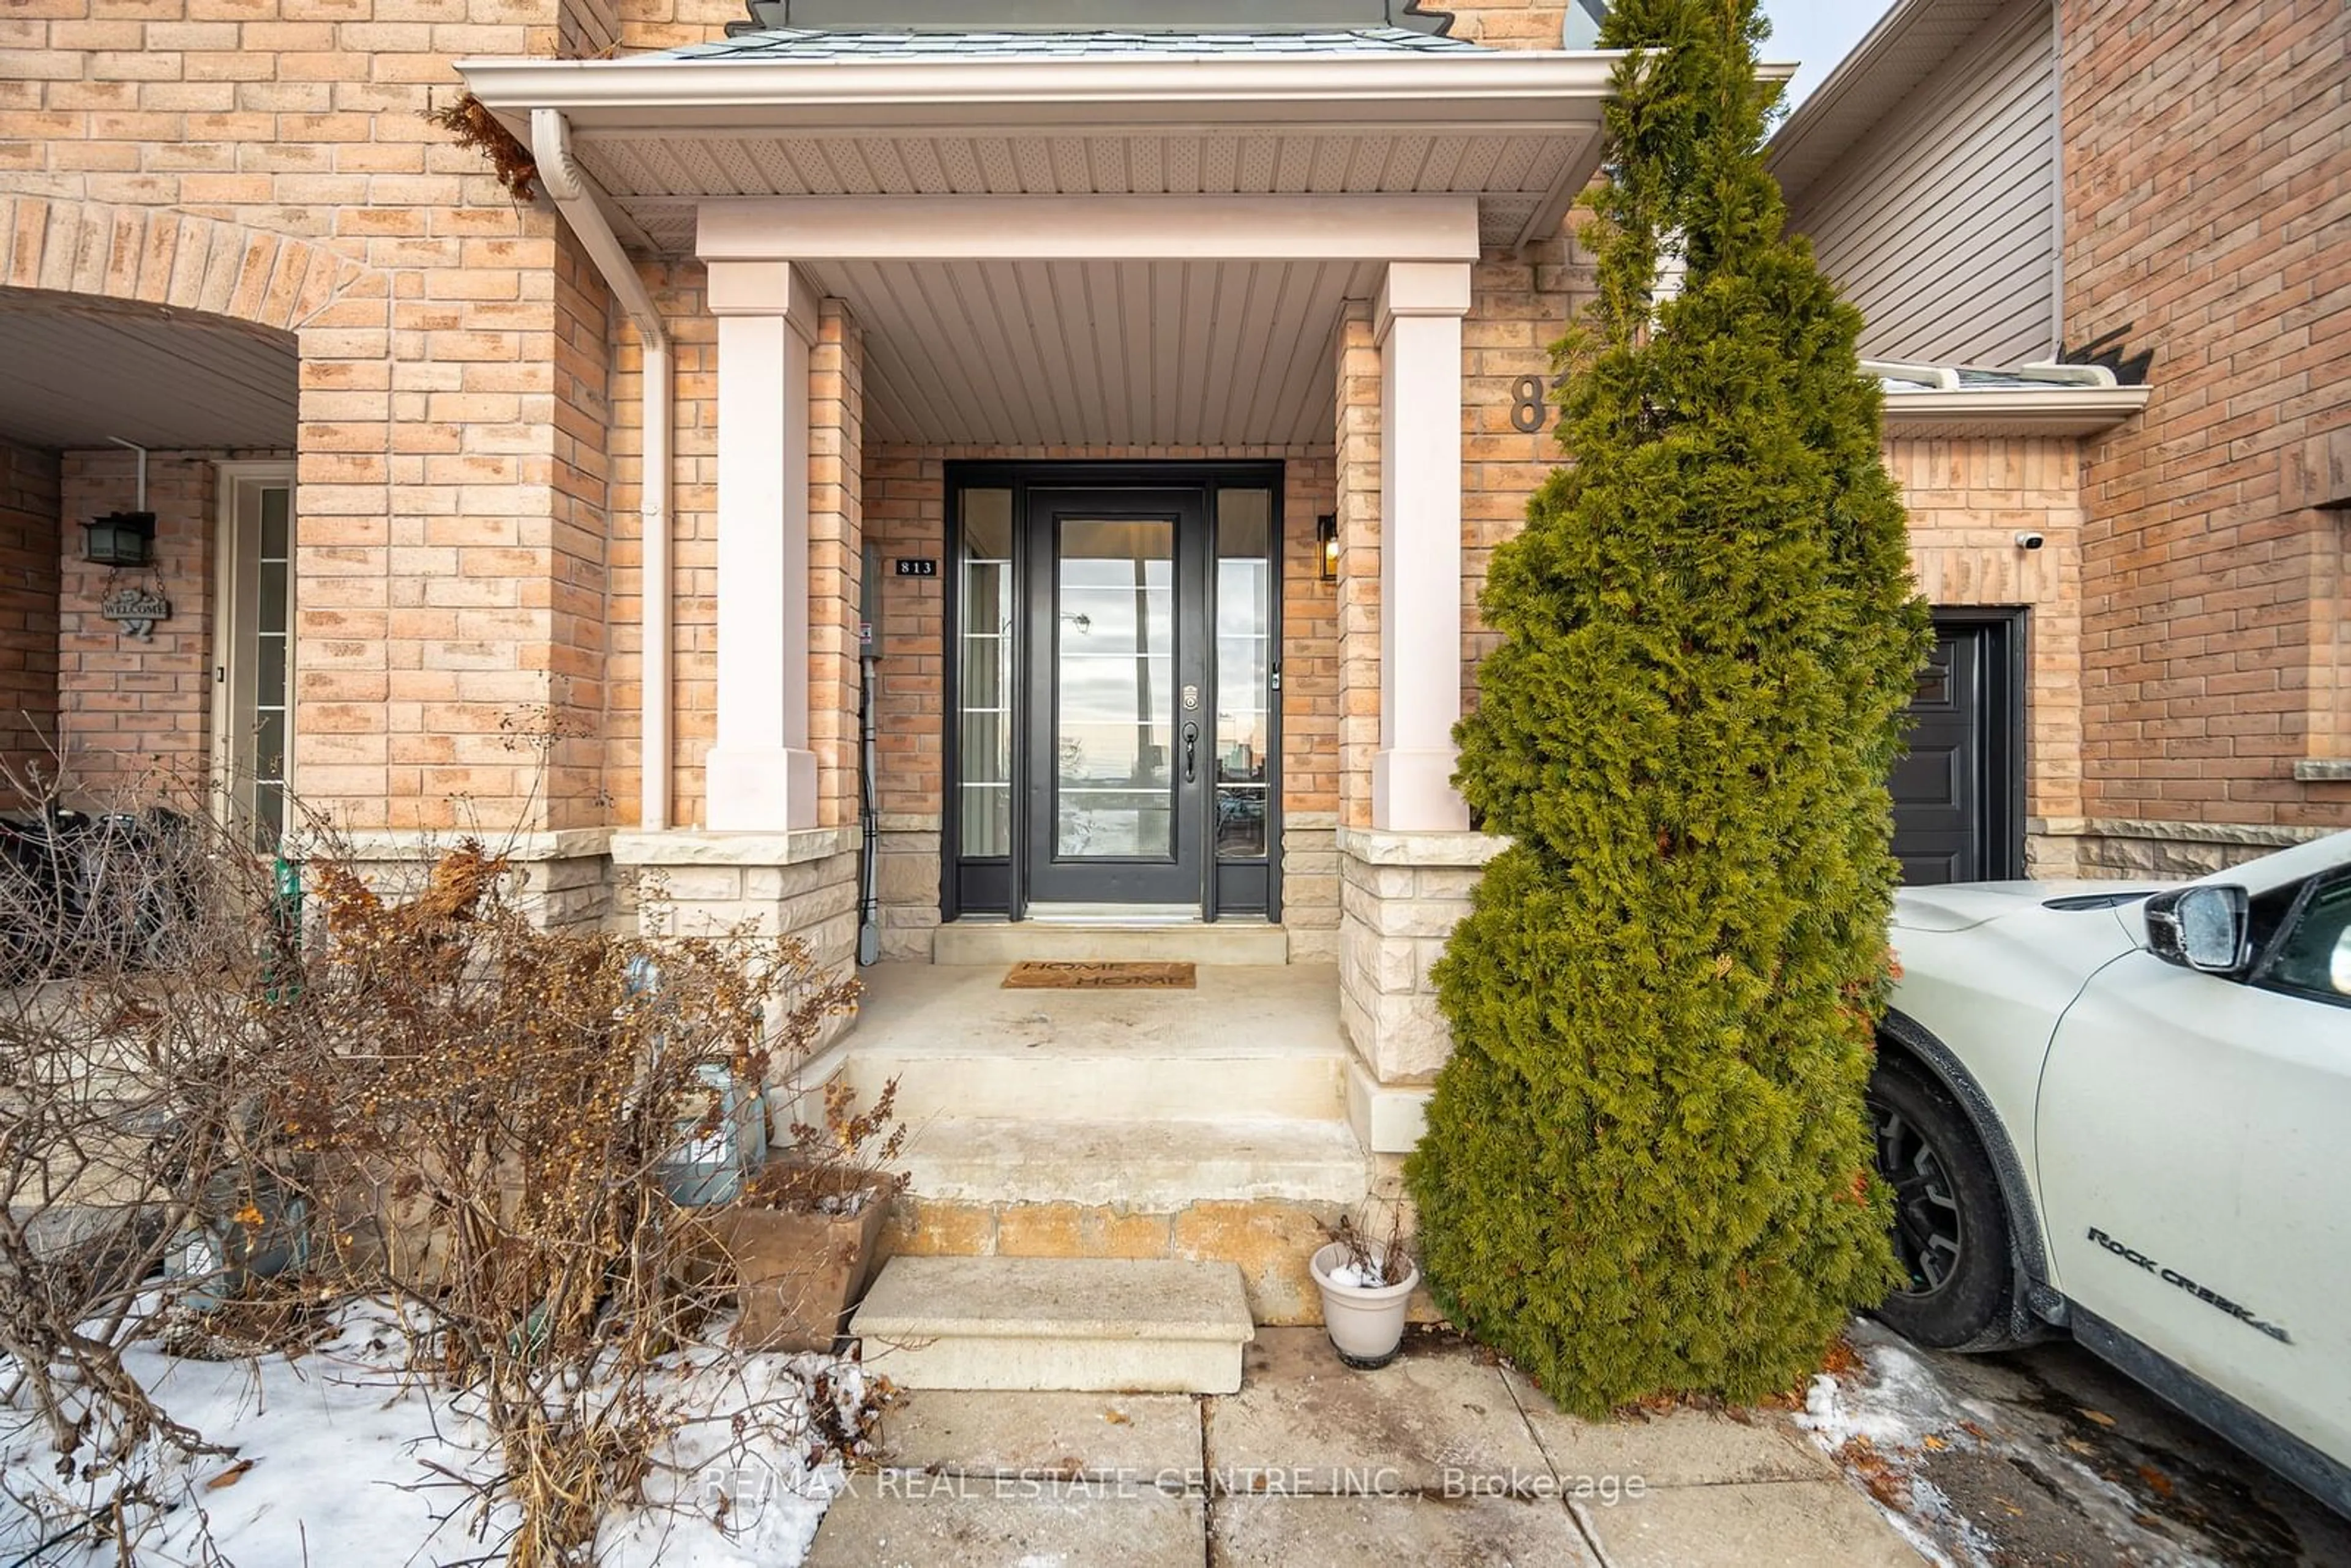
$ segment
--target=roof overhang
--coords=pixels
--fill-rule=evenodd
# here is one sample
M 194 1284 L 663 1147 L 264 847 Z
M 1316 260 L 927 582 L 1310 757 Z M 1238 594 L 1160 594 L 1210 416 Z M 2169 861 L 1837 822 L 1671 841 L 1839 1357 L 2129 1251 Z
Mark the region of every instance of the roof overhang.
M 612 61 L 465 60 L 458 68 L 474 94 L 526 145 L 534 110 L 559 111 L 623 240 L 655 254 L 685 254 L 694 247 L 695 207 L 705 201 L 775 196 L 1228 195 L 1450 194 L 1476 197 L 1486 245 L 1520 247 L 1555 229 L 1601 162 L 1603 110 L 1617 54 L 1599 51 L 1462 50 L 1424 54 L 786 60 L 647 57 Z
M 1886 361 L 1864 361 L 1862 371 L 1877 378 L 1884 390 L 1884 428 L 1887 438 L 1963 438 L 1985 436 L 2081 437 L 2103 433 L 2144 410 L 2151 392 L 2143 385 L 2119 385 L 2112 370 L 2100 364 L 2043 362 L 2003 369 Z
M 2018 0 L 1896 0 L 1876 23 L 1774 133 L 1768 149 L 1770 166 L 1792 208 L 1888 112 L 1915 95 L 1932 74 L 1976 36 L 1987 20 Z
M 2014 389 L 1888 392 L 1884 401 L 1884 433 L 1888 439 L 1959 438 L 1983 436 L 2082 437 L 2104 433 L 2145 410 L 2151 390 L 2143 386 L 2098 388 L 2084 386 L 2029 390 Z

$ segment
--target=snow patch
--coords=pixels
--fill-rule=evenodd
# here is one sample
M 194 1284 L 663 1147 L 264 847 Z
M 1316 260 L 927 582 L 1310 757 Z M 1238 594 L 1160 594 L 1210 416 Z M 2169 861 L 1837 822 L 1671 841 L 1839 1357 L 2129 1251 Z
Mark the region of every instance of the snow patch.
M 1821 1445 L 1833 1452 L 1856 1438 L 1864 1438 L 1882 1452 L 1917 1446 L 1927 1437 L 1951 1430 L 1971 1417 L 1969 1408 L 1954 1399 L 1925 1362 L 1907 1347 L 1881 1339 L 1865 1343 L 1857 1339 L 1855 1347 L 1867 1371 L 1866 1380 L 1847 1383 L 1827 1373 L 1815 1375 L 1808 1389 L 1805 1411 L 1794 1417 L 1797 1425 L 1812 1431 Z
M 409 1371 L 411 1327 L 389 1303 L 369 1301 L 340 1307 L 324 1339 L 307 1354 L 229 1361 L 183 1360 L 143 1343 L 125 1353 L 126 1366 L 171 1415 L 235 1454 L 189 1458 L 152 1438 L 117 1460 L 61 1475 L 45 1429 L 18 1409 L 0 1408 L 0 1563 L 37 1554 L 45 1568 L 99 1568 L 120 1562 L 115 1543 L 76 1531 L 128 1483 L 158 1504 L 130 1546 L 131 1560 L 162 1568 L 230 1562 L 237 1568 L 402 1568 L 473 1558 L 492 1550 L 515 1522 L 509 1504 L 484 1506 L 472 1488 L 498 1470 L 487 1428 L 467 1394 L 432 1387 Z M 803 1561 L 828 1503 L 845 1485 L 845 1468 L 827 1432 L 857 1432 L 874 1385 L 861 1366 L 821 1355 L 747 1355 L 699 1347 L 676 1356 L 661 1386 L 689 1416 L 658 1458 L 643 1507 L 615 1512 L 601 1528 L 596 1547 L 606 1568 L 788 1568 Z

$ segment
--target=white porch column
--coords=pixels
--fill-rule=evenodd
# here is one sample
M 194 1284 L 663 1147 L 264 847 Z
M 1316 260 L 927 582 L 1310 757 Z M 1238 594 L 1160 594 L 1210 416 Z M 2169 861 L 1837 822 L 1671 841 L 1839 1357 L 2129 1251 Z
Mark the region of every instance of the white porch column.
M 1461 632 L 1462 319 L 1470 304 L 1470 266 L 1465 262 L 1391 262 L 1374 315 L 1382 377 L 1381 449 L 1381 731 L 1371 779 L 1374 828 L 1405 831 L 1458 831 L 1469 826 L 1467 806 L 1449 782 L 1457 756 L 1450 731 L 1460 715 Z
M 816 330 L 818 298 L 787 261 L 721 261 L 708 267 L 707 303 L 717 322 L 716 733 L 706 764 L 706 826 L 715 831 L 813 829 L 818 823 L 818 762 L 810 742 L 810 350 Z

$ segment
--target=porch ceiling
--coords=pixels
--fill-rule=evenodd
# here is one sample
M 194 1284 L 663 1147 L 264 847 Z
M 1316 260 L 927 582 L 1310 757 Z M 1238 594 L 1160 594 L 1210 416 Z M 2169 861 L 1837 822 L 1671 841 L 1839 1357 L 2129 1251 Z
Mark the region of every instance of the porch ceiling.
M 967 195 L 1452 193 L 1479 195 L 1481 240 L 1491 247 L 1511 246 L 1547 204 L 1555 223 L 1565 204 L 1597 166 L 1596 135 L 1526 135 L 1457 129 L 1420 133 L 1367 130 L 1301 131 L 790 137 L 579 135 L 580 159 L 620 212 L 622 235 L 658 254 L 692 251 L 697 199 L 769 195 Z
M 1322 444 L 1331 440 L 1335 410 L 1332 338 L 1344 299 L 1367 298 L 1378 289 L 1378 266 L 1358 261 L 894 261 L 830 260 L 808 268 L 821 289 L 849 301 L 865 331 L 868 440 L 888 443 L 989 445 L 1179 445 Z
M 0 288 L 0 436 L 37 446 L 75 449 L 105 446 L 112 437 L 159 449 L 289 448 L 295 444 L 298 413 L 298 351 L 290 336 L 211 316 L 45 290 Z

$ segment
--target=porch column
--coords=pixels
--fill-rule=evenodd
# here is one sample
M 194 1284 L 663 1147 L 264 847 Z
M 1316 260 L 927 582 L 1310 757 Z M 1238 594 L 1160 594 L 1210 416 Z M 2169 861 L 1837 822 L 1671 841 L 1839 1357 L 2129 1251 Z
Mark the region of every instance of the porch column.
M 1470 265 L 1465 262 L 1391 262 L 1374 319 L 1382 374 L 1380 737 L 1372 771 L 1372 811 L 1374 829 L 1405 831 L 1458 831 L 1469 826 L 1468 808 L 1450 783 L 1457 756 L 1450 731 L 1460 715 L 1461 629 L 1462 319 L 1470 301 Z
M 813 829 L 819 823 L 819 771 L 810 731 L 810 354 L 817 329 L 818 298 L 789 262 L 724 260 L 708 267 L 707 303 L 717 321 L 716 731 L 706 762 L 706 826 L 715 831 Z

